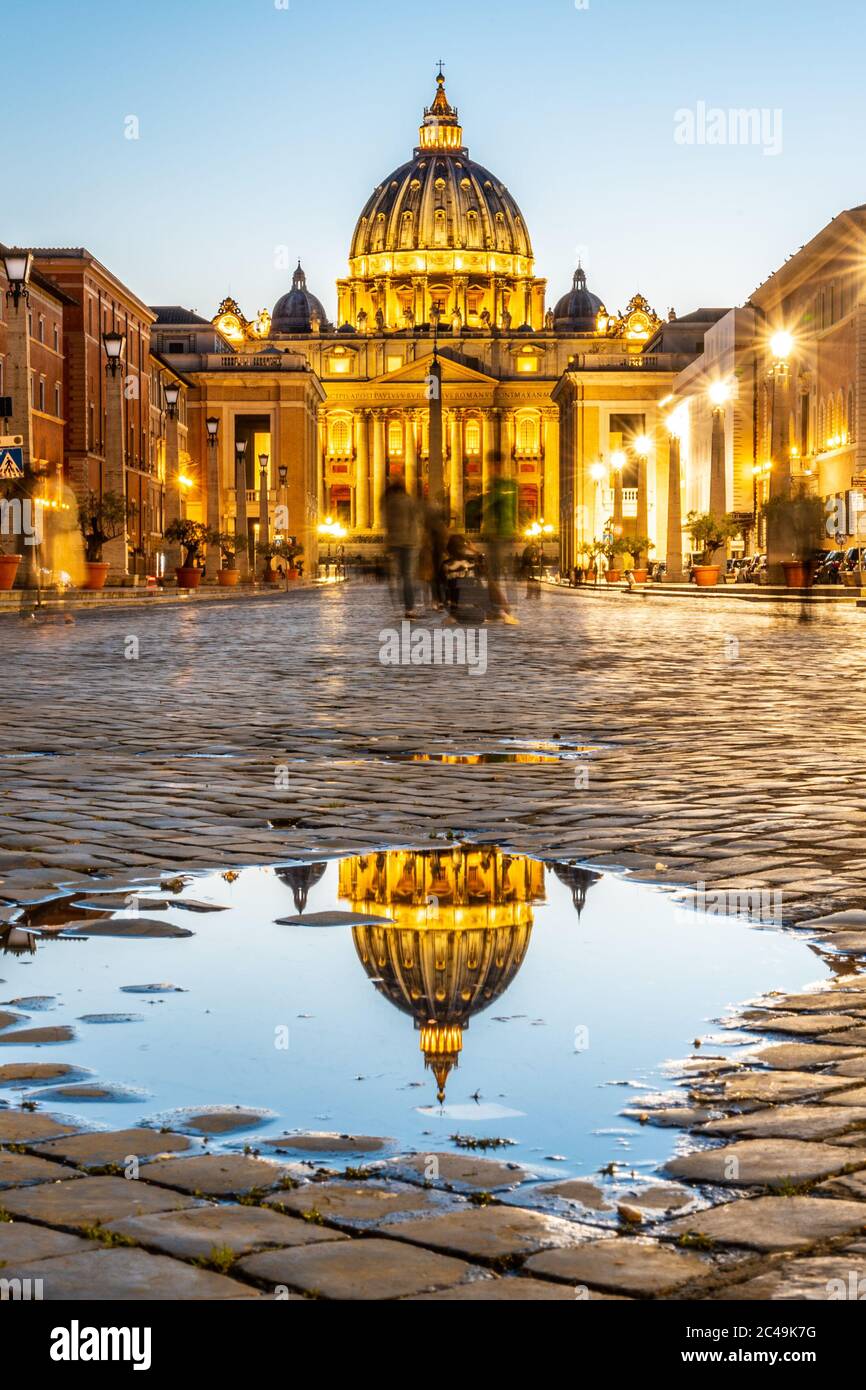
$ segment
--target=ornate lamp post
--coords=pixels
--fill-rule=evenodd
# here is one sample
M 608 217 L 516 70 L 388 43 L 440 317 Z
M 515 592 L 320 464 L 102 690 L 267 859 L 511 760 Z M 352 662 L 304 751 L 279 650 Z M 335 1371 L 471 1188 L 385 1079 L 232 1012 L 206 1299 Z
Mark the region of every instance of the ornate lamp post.
M 20 300 L 24 299 L 25 303 L 29 303 L 29 284 L 33 262 L 33 253 L 27 250 L 14 250 L 10 249 L 4 253 L 3 258 L 4 268 L 8 286 L 6 293 L 7 299 L 11 299 L 17 313 Z
M 621 450 L 617 450 L 611 457 L 611 467 L 613 474 L 614 508 L 613 515 L 613 524 L 614 534 L 618 535 L 622 534 L 623 512 L 623 473 L 627 460 L 626 454 Z
M 268 546 L 270 538 L 269 533 L 269 500 L 268 477 L 269 454 L 263 451 L 259 456 L 259 545 L 261 549 Z

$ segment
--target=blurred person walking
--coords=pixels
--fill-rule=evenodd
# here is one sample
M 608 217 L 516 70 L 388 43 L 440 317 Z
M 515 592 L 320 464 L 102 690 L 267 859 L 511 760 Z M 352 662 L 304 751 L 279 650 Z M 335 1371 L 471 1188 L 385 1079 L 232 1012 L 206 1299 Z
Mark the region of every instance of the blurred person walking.
M 387 486 L 383 495 L 383 509 L 386 532 L 386 547 L 392 562 L 395 581 L 402 600 L 405 617 L 410 618 L 420 616 L 415 610 L 414 570 L 418 543 L 417 509 L 415 502 L 408 494 L 402 481 L 396 480 Z
M 491 475 L 490 488 L 483 500 L 483 533 L 487 557 L 489 614 L 491 619 L 518 626 L 520 621 L 511 613 L 504 585 L 505 568 L 515 535 L 517 522 L 517 489 L 514 481 L 504 476 L 501 454 L 493 453 L 491 457 Z

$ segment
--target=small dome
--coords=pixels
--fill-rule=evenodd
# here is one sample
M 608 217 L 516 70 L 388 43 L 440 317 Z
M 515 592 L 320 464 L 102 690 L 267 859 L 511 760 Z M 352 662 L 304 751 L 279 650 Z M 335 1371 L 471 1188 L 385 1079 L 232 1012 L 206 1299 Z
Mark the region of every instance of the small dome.
M 585 272 L 579 265 L 574 275 L 572 289 L 558 301 L 554 309 L 554 329 L 579 333 L 596 332 L 598 315 L 607 313 L 602 300 L 588 290 Z
M 294 334 L 311 332 L 313 318 L 317 318 L 323 328 L 327 323 L 327 316 L 321 301 L 307 289 L 306 277 L 299 260 L 298 266 L 293 276 L 292 289 L 279 300 L 274 308 L 271 324 L 271 334 Z

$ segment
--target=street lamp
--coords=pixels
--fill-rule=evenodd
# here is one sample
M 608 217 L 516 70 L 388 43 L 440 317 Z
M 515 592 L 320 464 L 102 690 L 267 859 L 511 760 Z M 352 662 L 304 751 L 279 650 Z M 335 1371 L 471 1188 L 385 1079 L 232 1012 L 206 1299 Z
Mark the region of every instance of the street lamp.
M 641 434 L 634 440 L 634 448 L 636 453 L 643 458 L 647 458 L 652 450 L 652 443 L 647 435 Z
M 793 335 L 788 330 L 779 330 L 770 338 L 770 348 L 776 363 L 780 365 L 785 364 L 790 356 L 794 345 Z
M 216 446 L 218 440 L 219 422 L 218 417 L 207 417 L 206 422 L 207 438 L 209 446 Z
M 725 381 L 718 381 L 711 384 L 708 390 L 708 395 L 713 406 L 716 410 L 720 410 L 730 398 L 731 390 L 729 383 Z
M 33 252 L 20 250 L 7 250 L 3 256 L 4 268 L 8 284 L 6 297 L 11 298 L 16 310 L 22 297 L 29 303 L 29 291 L 28 287 L 33 263 Z
M 174 419 L 177 414 L 177 409 L 180 392 L 180 386 L 176 383 L 168 383 L 164 385 L 164 395 L 167 411 L 169 418 Z
M 288 475 L 288 467 L 285 465 L 280 465 L 278 470 L 279 484 L 280 488 L 284 490 L 287 485 Z
M 126 339 L 125 335 L 114 331 L 102 333 L 102 339 L 107 361 L 107 368 L 111 373 L 112 377 L 116 376 L 120 367 Z
M 242 464 L 245 460 L 246 451 L 247 445 L 246 441 L 237 441 L 235 446 L 236 454 L 236 460 L 238 464 Z

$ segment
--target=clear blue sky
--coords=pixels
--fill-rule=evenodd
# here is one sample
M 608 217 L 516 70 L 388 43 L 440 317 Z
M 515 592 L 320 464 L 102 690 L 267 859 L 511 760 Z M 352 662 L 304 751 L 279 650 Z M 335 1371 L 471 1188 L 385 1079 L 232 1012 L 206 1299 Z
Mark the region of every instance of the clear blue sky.
M 742 302 L 761 280 L 841 209 L 866 201 L 865 125 L 862 69 L 866 23 L 861 0 L 590 0 L 583 10 L 572 0 L 443 0 L 433 5 L 394 0 L 287 0 L 161 0 L 4 0 L 4 168 L 0 239 L 19 244 L 86 245 L 149 303 L 181 302 L 209 316 L 230 292 L 250 316 L 283 293 L 289 276 L 274 266 L 274 247 L 286 244 L 332 315 L 356 217 L 374 185 L 411 155 L 423 106 L 433 99 L 435 60 L 445 58 L 448 96 L 459 107 L 470 154 L 504 180 L 521 205 L 551 303 L 567 288 L 580 251 L 592 287 L 614 311 L 639 287 L 659 311 Z M 783 150 L 776 158 L 753 146 L 681 145 L 674 141 L 676 111 L 757 106 L 783 112 Z M 140 140 L 124 139 L 124 120 L 132 114 L 140 121 Z

